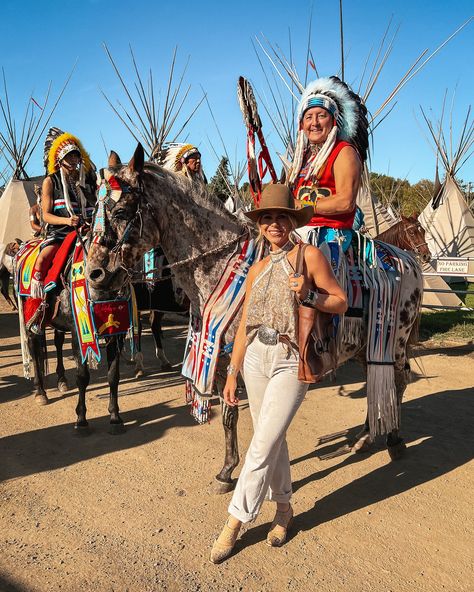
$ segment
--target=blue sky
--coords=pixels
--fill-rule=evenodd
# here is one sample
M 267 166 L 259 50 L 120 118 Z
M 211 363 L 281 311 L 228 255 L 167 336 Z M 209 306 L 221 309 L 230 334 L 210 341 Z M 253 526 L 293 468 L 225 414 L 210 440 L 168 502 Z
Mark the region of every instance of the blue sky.
M 190 55 L 190 63 L 186 79 L 192 87 L 183 115 L 187 114 L 202 95 L 201 86 L 205 89 L 232 161 L 245 157 L 245 132 L 236 97 L 236 81 L 240 74 L 249 78 L 260 93 L 265 87 L 251 41 L 260 32 L 287 51 L 290 30 L 294 60 L 303 72 L 311 2 L 302 0 L 265 2 L 243 0 L 237 3 L 206 1 L 180 4 L 172 2 L 82 0 L 78 2 L 25 0 L 21 2 L 3 0 L 1 5 L 0 32 L 0 63 L 5 69 L 13 112 L 20 121 L 30 92 L 41 103 L 49 81 L 53 81 L 53 95 L 57 93 L 76 59 L 77 68 L 51 123 L 79 136 L 98 166 L 105 164 L 105 153 L 101 137 L 126 160 L 133 154 L 135 142 L 102 97 L 98 88 L 102 87 L 113 101 L 124 98 L 101 44 L 106 41 L 126 80 L 132 81 L 128 44 L 132 45 L 141 70 L 152 68 L 156 87 L 164 90 L 173 48 L 178 45 L 178 72 Z M 446 88 L 451 102 L 455 90 L 455 132 L 474 95 L 474 21 L 469 26 L 447 45 L 399 94 L 395 108 L 375 132 L 371 169 L 415 182 L 422 178 L 432 178 L 434 173 L 434 155 L 424 136 L 427 132 L 419 110 L 420 105 L 438 115 Z M 371 48 L 375 50 L 392 14 L 394 27 L 400 26 L 393 51 L 368 103 L 369 110 L 374 111 L 423 49 L 433 50 L 473 13 L 471 0 L 453 0 L 449 5 L 439 0 L 396 1 L 346 0 L 344 19 L 346 54 L 346 80 L 350 83 L 358 79 Z M 338 1 L 314 2 L 312 40 L 311 45 L 320 75 L 336 74 L 340 67 L 339 50 Z M 207 175 L 214 173 L 217 162 L 209 144 L 221 155 L 223 150 L 207 107 L 202 105 L 187 130 L 189 140 L 200 146 Z M 268 143 L 273 150 L 282 148 L 261 106 L 261 114 Z M 41 150 L 39 146 L 27 169 L 30 175 L 41 174 Z M 474 161 L 461 170 L 460 177 L 474 182 Z

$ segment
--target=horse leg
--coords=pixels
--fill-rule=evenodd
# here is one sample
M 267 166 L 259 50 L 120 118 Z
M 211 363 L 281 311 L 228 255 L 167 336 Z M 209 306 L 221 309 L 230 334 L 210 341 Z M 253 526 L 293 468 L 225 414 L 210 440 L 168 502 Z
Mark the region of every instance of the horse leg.
M 142 342 L 142 327 L 141 316 L 138 312 L 138 351 L 134 354 L 135 370 L 135 377 L 138 378 L 144 376 L 144 368 L 142 348 L 141 346 Z
M 78 390 L 78 401 L 76 407 L 76 415 L 77 417 L 75 425 L 76 433 L 83 435 L 88 435 L 90 432 L 88 422 L 86 418 L 86 412 L 87 414 L 85 395 L 90 379 L 90 375 L 87 361 L 83 363 L 78 341 L 74 329 L 72 332 L 72 344 L 73 354 L 76 365 L 76 383 Z
M 35 403 L 42 406 L 47 404 L 48 400 L 45 388 L 44 387 L 44 342 L 45 338 L 44 335 L 39 335 L 28 333 L 28 346 L 34 367 L 34 375 Z
M 399 426 L 400 424 L 402 399 L 408 383 L 410 372 L 410 366 L 405 357 L 400 361 L 395 364 L 395 382 L 397 398 L 399 419 Z M 406 444 L 399 434 L 399 430 L 392 430 L 387 436 L 386 444 L 391 460 L 398 460 L 403 456 L 406 449 Z
M 65 333 L 56 329 L 54 331 L 54 342 L 56 350 L 57 360 L 56 370 L 57 380 L 57 387 L 60 392 L 63 393 L 67 392 L 69 389 L 66 379 L 65 374 L 65 370 L 63 362 L 63 347 L 65 339 Z
M 216 493 L 222 494 L 231 491 L 234 487 L 234 483 L 232 479 L 232 472 L 239 463 L 238 440 L 237 435 L 238 413 L 238 406 L 230 407 L 221 400 L 222 421 L 224 430 L 225 442 L 225 458 L 223 467 L 216 477 Z
M 16 311 L 17 307 L 15 303 L 11 298 L 9 292 L 9 286 L 10 274 L 6 267 L 2 267 L 0 271 L 0 291 L 9 305 L 10 305 L 12 311 Z
M 155 350 L 156 356 L 160 362 L 160 367 L 162 371 L 168 372 L 172 370 L 172 366 L 167 357 L 163 348 L 162 337 L 162 320 L 164 316 L 164 313 L 156 311 L 151 311 L 151 328 L 155 343 Z
M 122 349 L 124 341 L 123 335 L 109 338 L 106 345 L 107 360 L 108 366 L 108 381 L 110 390 L 108 410 L 110 414 L 110 428 L 109 433 L 115 435 L 123 433 L 125 429 L 123 422 L 119 414 L 118 397 L 118 387 L 120 379 L 120 353 Z

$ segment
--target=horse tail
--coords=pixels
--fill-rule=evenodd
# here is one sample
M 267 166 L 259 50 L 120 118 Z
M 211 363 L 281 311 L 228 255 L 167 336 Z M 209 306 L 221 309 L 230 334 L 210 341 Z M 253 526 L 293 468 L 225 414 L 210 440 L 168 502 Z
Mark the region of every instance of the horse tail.
M 419 341 L 420 334 L 421 312 L 421 308 L 418 312 L 408 337 L 407 344 L 409 346 L 413 346 L 418 345 Z

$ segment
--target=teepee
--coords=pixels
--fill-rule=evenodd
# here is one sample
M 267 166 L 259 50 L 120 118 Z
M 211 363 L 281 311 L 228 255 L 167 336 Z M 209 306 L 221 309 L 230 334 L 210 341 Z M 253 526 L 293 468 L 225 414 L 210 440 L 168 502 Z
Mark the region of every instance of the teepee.
M 448 147 L 454 146 L 452 135 L 452 122 L 450 122 L 450 136 L 448 144 L 444 133 L 442 118 L 436 129 L 422 110 L 423 115 L 435 144 L 438 158 L 441 162 L 445 170 L 444 180 L 429 203 L 418 218 L 425 230 L 428 245 L 434 258 L 447 257 L 458 258 L 474 258 L 474 218 L 456 180 L 456 175 L 471 155 L 474 142 L 474 122 L 471 117 L 471 111 L 469 107 L 462 129 L 457 147 L 453 153 Z M 438 179 L 438 162 L 436 175 Z
M 73 73 L 68 77 L 54 103 L 48 108 L 51 91 L 51 82 L 41 106 L 30 94 L 28 99 L 23 119 L 17 124 L 11 110 L 11 104 L 4 72 L 3 73 L 3 82 L 4 96 L 0 98 L 0 153 L 6 161 L 6 168 L 1 175 L 3 179 L 6 175 L 6 170 L 9 169 L 9 179 L 0 198 L 0 245 L 4 245 L 18 238 L 22 240 L 28 240 L 32 234 L 29 218 L 29 209 L 36 201 L 35 186 L 41 187 L 43 176 L 29 177 L 27 170 L 27 166 L 35 149 L 42 137 Z
M 370 236 L 374 238 L 380 234 L 388 230 L 399 221 L 399 217 L 395 213 L 392 208 L 388 208 L 380 201 L 375 193 L 370 188 L 368 167 L 364 164 L 364 172 L 362 178 L 362 182 L 357 197 L 357 204 L 361 209 L 364 215 L 364 225 Z
M 34 177 L 27 180 L 11 178 L 0 198 L 0 243 L 5 245 L 17 239 L 24 241 L 29 239 L 32 235 L 32 230 L 30 225 L 29 214 L 30 208 L 36 201 L 35 185 L 40 187 L 44 177 Z

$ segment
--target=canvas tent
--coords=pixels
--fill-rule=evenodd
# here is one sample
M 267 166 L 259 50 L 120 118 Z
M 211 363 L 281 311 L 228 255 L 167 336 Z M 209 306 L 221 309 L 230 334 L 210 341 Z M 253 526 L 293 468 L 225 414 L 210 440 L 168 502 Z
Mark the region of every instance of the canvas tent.
M 365 165 L 364 170 L 363 181 L 357 197 L 357 204 L 361 209 L 364 215 L 364 224 L 371 237 L 374 238 L 394 225 L 400 219 L 396 215 L 387 209 L 384 205 L 370 189 L 369 178 L 367 167 Z
M 434 258 L 443 257 L 474 257 L 474 217 L 467 204 L 455 180 L 451 175 L 447 174 L 443 186 L 437 196 L 428 204 L 419 217 L 420 222 L 425 230 L 427 243 Z
M 474 144 L 474 122 L 471 116 L 471 108 L 469 108 L 460 131 L 458 143 L 454 142 L 452 115 L 449 124 L 449 137 L 445 136 L 443 129 L 443 117 L 445 106 L 444 102 L 440 120 L 435 127 L 422 110 L 423 115 L 435 145 L 437 161 L 436 170 L 436 190 L 431 201 L 422 212 L 419 218 L 420 222 L 425 230 L 425 236 L 433 258 L 469 258 L 473 259 L 468 264 L 469 273 L 474 273 L 474 217 L 467 204 L 456 180 L 456 176 L 459 170 L 472 154 L 471 150 Z M 443 184 L 439 184 L 438 165 L 440 160 L 445 170 L 445 176 Z
M 6 186 L 4 191 L 0 198 L 0 244 L 6 244 L 17 238 L 24 240 L 30 239 L 32 232 L 29 219 L 29 209 L 36 201 L 36 197 L 34 189 L 35 185 L 41 186 L 43 177 L 35 177 L 28 180 L 20 180 L 12 178 Z

